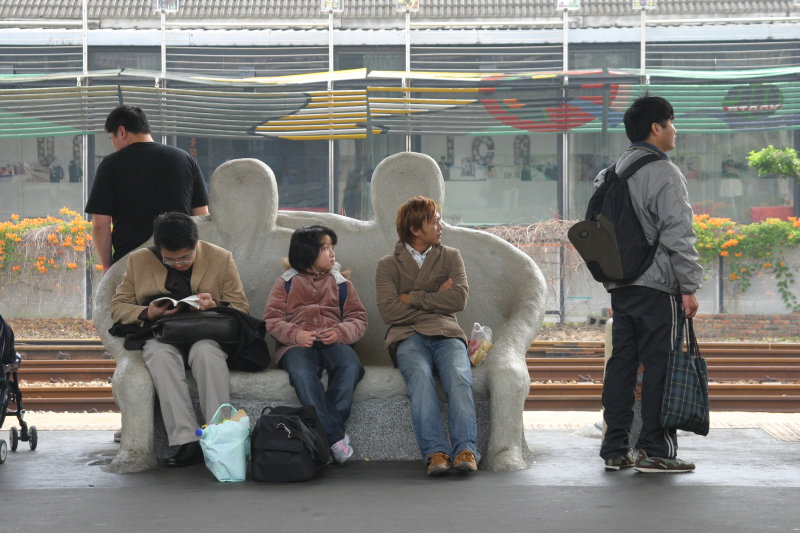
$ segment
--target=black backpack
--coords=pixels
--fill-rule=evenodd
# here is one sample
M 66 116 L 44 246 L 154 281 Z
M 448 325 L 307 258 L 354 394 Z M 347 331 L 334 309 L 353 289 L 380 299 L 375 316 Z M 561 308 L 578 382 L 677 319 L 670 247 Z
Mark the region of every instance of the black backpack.
M 615 164 L 607 168 L 604 183 L 598 187 L 590 198 L 585 219 L 572 226 L 568 232 L 568 238 L 585 262 L 594 279 L 601 282 L 625 282 L 635 280 L 651 265 L 658 246 L 658 238 L 653 245 L 648 243 L 631 201 L 627 179 L 644 166 L 662 158 L 655 154 L 650 154 L 636 160 L 620 175 L 615 174 Z
M 304 481 L 314 478 L 330 460 L 330 454 L 326 436 L 313 406 L 295 407 L 278 406 L 264 408 L 251 433 L 251 448 L 252 478 L 256 481 Z
M 0 364 L 10 364 L 16 362 L 16 355 L 14 341 L 14 335 L 13 331 L 4 320 L 0 314 Z

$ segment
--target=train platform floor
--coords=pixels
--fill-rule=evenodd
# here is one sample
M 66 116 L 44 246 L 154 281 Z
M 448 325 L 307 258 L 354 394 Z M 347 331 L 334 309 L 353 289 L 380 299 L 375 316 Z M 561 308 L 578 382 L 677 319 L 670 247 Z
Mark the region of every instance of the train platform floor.
M 531 468 L 517 472 L 478 472 L 471 475 L 428 479 L 421 462 L 352 461 L 341 467 L 329 466 L 315 481 L 293 484 L 219 483 L 203 465 L 177 469 L 159 468 L 138 474 L 112 474 L 104 468 L 118 450 L 111 433 L 120 419 L 58 414 L 28 413 L 25 420 L 39 429 L 37 450 L 31 451 L 23 441 L 0 467 L 1 531 L 84 532 L 210 532 L 214 531 L 311 533 L 506 532 L 700 531 L 705 532 L 800 531 L 800 431 L 800 414 L 712 413 L 712 430 L 707 437 L 679 434 L 679 456 L 696 462 L 698 470 L 689 474 L 643 474 L 632 471 L 605 472 L 598 454 L 600 413 L 577 412 L 527 413 L 525 434 L 532 456 Z M 17 420 L 7 419 L 0 438 L 8 440 L 8 429 Z

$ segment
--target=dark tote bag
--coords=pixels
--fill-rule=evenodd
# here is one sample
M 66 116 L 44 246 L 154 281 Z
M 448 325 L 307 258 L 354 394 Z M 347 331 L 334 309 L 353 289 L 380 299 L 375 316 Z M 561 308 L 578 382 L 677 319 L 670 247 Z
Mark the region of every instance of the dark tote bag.
M 239 321 L 233 316 L 224 314 L 209 310 L 198 312 L 182 312 L 168 315 L 160 318 L 154 323 L 153 332 L 155 339 L 163 343 L 180 346 L 185 345 L 190 345 L 200 340 L 210 339 L 216 341 L 222 346 L 236 344 L 239 328 Z
M 693 327 L 693 323 L 691 319 L 682 322 L 675 344 L 668 357 L 667 372 L 661 414 L 661 426 L 689 431 L 704 436 L 709 433 L 709 406 L 707 369 L 706 362 L 700 355 Z M 684 325 L 688 321 L 686 341 L 684 346 Z

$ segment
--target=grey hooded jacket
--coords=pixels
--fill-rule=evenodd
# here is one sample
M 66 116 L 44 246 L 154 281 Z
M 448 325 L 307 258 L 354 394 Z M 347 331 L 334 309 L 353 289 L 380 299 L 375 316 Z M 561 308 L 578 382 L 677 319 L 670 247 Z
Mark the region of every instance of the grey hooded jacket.
M 695 245 L 697 239 L 692 226 L 693 214 L 688 198 L 686 180 L 678 167 L 667 158 L 645 165 L 628 179 L 631 200 L 647 240 L 652 244 L 658 238 L 659 245 L 652 264 L 641 276 L 629 283 L 610 282 L 604 284 L 607 291 L 624 286 L 634 285 L 648 287 L 672 294 L 694 294 L 702 284 L 703 271 Z M 649 153 L 657 153 L 663 157 L 663 153 L 646 145 L 632 145 L 617 160 L 617 174 L 622 173 L 632 162 Z M 602 184 L 605 178 L 605 168 L 594 180 L 595 189 Z

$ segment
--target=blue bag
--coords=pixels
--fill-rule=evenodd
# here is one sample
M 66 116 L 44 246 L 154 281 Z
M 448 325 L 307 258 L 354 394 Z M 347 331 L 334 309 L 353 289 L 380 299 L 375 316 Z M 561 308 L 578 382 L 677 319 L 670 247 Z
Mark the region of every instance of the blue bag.
M 250 450 L 250 423 L 249 418 L 245 413 L 241 417 L 234 415 L 236 408 L 229 404 L 222 404 L 217 410 L 208 425 L 201 430 L 200 445 L 202 449 L 206 466 L 219 481 L 244 481 L 246 477 L 247 461 Z M 220 413 L 225 408 L 229 408 L 231 418 L 222 420 Z

